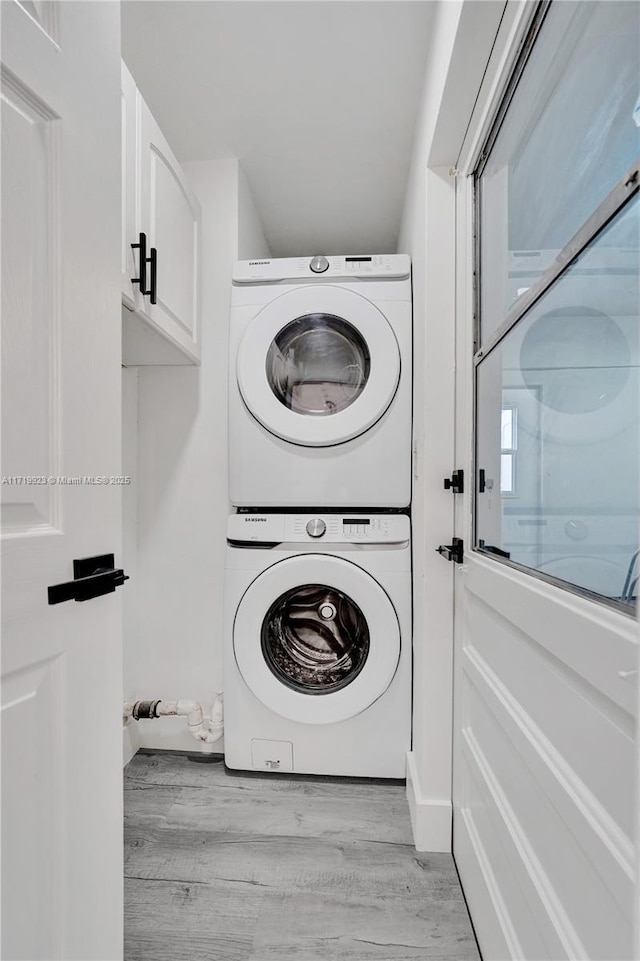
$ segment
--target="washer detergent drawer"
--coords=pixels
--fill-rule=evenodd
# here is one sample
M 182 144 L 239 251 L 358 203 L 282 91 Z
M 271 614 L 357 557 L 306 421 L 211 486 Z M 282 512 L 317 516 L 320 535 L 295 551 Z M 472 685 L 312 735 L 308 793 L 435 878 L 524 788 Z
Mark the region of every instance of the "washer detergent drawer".
M 293 747 L 291 742 L 260 739 L 251 739 L 251 754 L 252 768 L 260 770 L 266 770 L 274 772 L 293 772 Z

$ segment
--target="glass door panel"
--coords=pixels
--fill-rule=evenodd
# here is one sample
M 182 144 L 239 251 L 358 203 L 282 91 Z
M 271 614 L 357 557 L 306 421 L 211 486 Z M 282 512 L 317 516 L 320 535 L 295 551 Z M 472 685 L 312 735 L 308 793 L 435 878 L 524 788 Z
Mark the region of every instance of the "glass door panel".
M 476 516 L 477 548 L 625 605 L 636 604 L 640 461 L 639 386 L 639 308 L 638 259 L 640 246 L 639 201 L 637 194 L 572 265 L 477 366 L 477 450 L 478 486 Z
M 640 4 L 623 0 L 584 3 L 570 0 L 552 3 L 477 182 L 480 224 L 480 343 L 485 346 L 519 297 L 534 283 L 632 165 L 640 152 L 639 107 Z
M 362 392 L 368 380 L 370 367 L 370 354 L 364 339 L 354 327 L 342 318 L 322 313 L 314 313 L 297 318 L 280 331 L 269 347 L 266 362 L 267 379 L 276 398 L 286 407 L 300 414 L 322 416 L 338 413 L 348 407 Z

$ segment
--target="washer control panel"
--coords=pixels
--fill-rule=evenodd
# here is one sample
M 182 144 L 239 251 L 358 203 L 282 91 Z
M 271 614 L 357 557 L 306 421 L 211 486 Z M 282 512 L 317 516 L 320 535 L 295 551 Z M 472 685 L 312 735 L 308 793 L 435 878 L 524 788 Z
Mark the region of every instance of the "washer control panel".
M 289 543 L 362 544 L 404 543 L 410 539 L 410 522 L 408 516 L 401 514 L 364 514 L 352 512 L 320 514 L 301 514 L 242 513 L 230 515 L 228 525 L 228 539 L 235 542 L 275 544 L 285 542 Z
M 232 278 L 234 284 L 251 284 L 273 282 L 297 281 L 305 279 L 325 280 L 348 279 L 407 279 L 410 274 L 410 257 L 405 254 L 389 254 L 387 255 L 368 255 L 330 256 L 317 255 L 313 257 L 268 259 L 249 261 L 239 261 L 234 264 Z

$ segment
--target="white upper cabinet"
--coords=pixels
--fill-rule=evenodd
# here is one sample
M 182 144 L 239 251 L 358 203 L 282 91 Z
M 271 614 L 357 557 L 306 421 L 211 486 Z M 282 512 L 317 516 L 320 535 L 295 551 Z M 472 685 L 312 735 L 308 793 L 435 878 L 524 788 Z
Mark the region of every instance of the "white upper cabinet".
M 149 247 L 157 251 L 156 288 L 156 304 L 149 295 L 144 297 L 145 312 L 178 345 L 195 360 L 199 359 L 198 274 L 200 239 L 200 207 L 189 187 L 183 172 L 145 102 L 139 97 L 140 219 L 141 230 L 146 230 Z
M 129 73 L 123 65 L 123 267 L 122 300 L 127 310 L 123 312 L 123 364 L 128 365 L 171 364 L 198 364 L 200 360 L 199 284 L 201 219 L 200 206 L 189 186 L 183 171 Z
M 132 283 L 132 278 L 138 276 L 136 251 L 131 246 L 136 238 L 136 115 L 137 91 L 134 80 L 123 62 L 121 68 L 122 149 L 122 212 L 121 217 L 122 251 L 121 263 L 122 277 L 122 303 L 131 310 L 142 307 L 141 298 L 136 298 L 137 286 Z

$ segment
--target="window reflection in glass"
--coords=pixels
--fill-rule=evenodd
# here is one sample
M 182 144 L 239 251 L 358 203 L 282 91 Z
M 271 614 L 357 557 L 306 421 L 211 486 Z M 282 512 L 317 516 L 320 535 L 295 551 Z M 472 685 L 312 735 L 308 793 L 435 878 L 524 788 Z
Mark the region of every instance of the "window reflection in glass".
M 324 416 L 338 413 L 352 404 L 365 388 L 370 370 L 370 356 L 366 343 L 358 331 L 343 318 L 323 313 L 313 313 L 297 318 L 282 329 L 269 348 L 266 360 L 267 379 L 274 394 L 283 405 L 295 412 L 306 415 Z
M 639 201 L 636 196 L 478 366 L 477 467 L 484 470 L 485 490 L 477 495 L 476 526 L 477 546 L 493 553 L 506 554 L 512 561 L 624 604 L 634 604 L 637 597 L 639 486 L 639 300 L 638 268 L 640 252 Z
M 519 297 L 534 283 L 632 165 L 640 154 L 640 132 L 633 117 L 639 91 L 640 5 L 622 0 L 601 0 L 587 3 L 568 0 L 552 3 L 479 182 L 481 231 L 481 338 L 484 345 Z
M 515 494 L 516 474 L 517 423 L 517 409 L 513 406 L 502 407 L 501 426 L 501 457 L 500 490 L 503 495 L 511 495 Z

